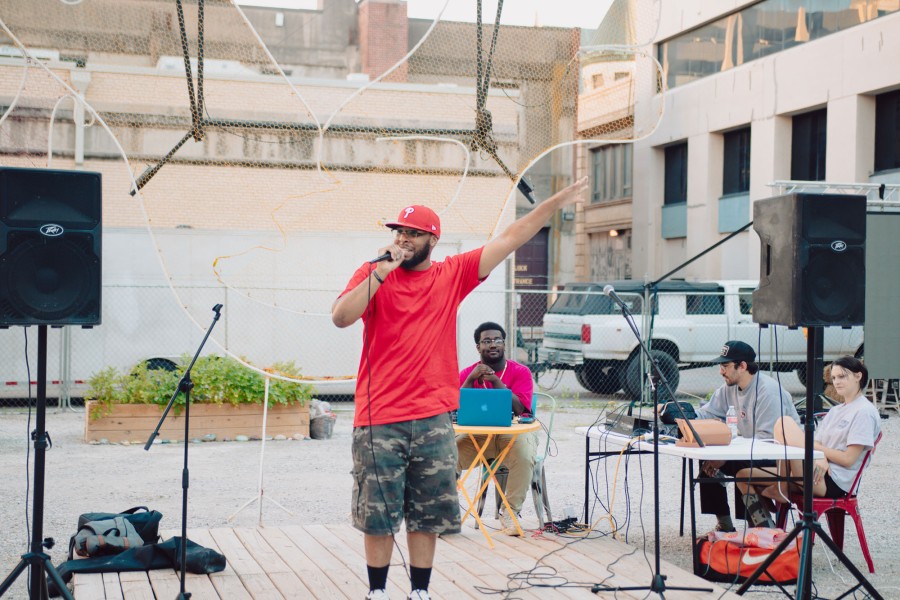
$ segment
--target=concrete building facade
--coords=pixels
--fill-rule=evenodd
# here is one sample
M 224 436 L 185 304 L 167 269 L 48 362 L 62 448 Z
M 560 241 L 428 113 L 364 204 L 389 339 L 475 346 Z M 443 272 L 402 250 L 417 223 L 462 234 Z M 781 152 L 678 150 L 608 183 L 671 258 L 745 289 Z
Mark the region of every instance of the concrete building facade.
M 701 0 L 663 0 L 655 48 L 667 86 L 662 124 L 649 138 L 634 143 L 630 169 L 631 196 L 596 197 L 586 211 L 585 226 L 595 228 L 585 249 L 586 265 L 604 251 L 614 259 L 581 272 L 582 279 L 630 275 L 615 265 L 629 261 L 631 278 L 652 280 L 682 264 L 751 221 L 753 201 L 774 195 L 770 184 L 777 180 L 811 180 L 841 183 L 895 183 L 900 181 L 900 137 L 896 112 L 900 98 L 900 4 L 894 0 L 805 0 L 787 3 L 780 0 L 729 0 L 712 3 Z M 758 236 L 750 229 L 673 276 L 691 279 L 758 278 L 759 261 Z M 623 162 L 597 155 L 604 150 L 593 149 L 579 157 L 579 169 L 609 181 L 623 172 Z M 619 251 L 631 256 L 617 259 L 607 248 L 616 241 L 607 232 L 619 229 L 630 230 L 629 244 L 620 244 Z

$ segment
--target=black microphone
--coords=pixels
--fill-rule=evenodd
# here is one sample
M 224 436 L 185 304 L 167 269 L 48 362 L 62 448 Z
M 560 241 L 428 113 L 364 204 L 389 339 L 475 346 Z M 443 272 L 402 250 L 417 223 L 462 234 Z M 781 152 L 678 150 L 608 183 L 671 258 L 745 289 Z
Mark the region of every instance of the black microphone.
M 531 204 L 535 204 L 535 199 L 532 193 L 534 190 L 533 186 L 523 177 L 519 181 L 517 185 L 518 190 L 522 193 Z
M 627 309 L 627 307 L 620 297 L 616 294 L 613 286 L 609 284 L 603 287 L 603 293 L 612 299 L 620 306 Z
M 367 262 L 370 264 L 374 264 L 383 261 L 388 260 L 388 261 L 392 260 L 392 255 L 390 252 L 386 252 L 378 257 Z

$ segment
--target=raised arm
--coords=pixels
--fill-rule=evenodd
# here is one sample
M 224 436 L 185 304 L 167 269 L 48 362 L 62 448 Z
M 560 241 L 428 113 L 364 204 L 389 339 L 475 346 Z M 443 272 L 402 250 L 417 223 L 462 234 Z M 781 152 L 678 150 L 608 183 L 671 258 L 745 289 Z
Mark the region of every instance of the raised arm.
M 529 213 L 515 221 L 499 235 L 484 246 L 479 265 L 479 278 L 483 279 L 508 256 L 531 239 L 557 210 L 582 199 L 583 192 L 587 189 L 587 177 L 583 177 L 539 204 Z

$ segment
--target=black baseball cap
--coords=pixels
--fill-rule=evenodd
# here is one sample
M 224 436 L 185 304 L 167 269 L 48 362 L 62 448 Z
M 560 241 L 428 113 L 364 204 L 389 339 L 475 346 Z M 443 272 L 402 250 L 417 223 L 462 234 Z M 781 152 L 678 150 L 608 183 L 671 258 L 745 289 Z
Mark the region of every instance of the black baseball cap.
M 739 362 L 743 361 L 749 363 L 755 362 L 756 354 L 752 347 L 748 344 L 741 341 L 733 340 L 725 343 L 722 348 L 721 354 L 709 362 L 716 364 L 731 362 Z

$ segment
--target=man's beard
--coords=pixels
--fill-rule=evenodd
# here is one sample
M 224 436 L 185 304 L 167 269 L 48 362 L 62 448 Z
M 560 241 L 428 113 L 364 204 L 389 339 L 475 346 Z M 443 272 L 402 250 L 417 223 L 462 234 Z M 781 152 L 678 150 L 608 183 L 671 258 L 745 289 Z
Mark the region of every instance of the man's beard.
M 431 249 L 431 245 L 427 244 L 420 250 L 414 253 L 410 258 L 403 261 L 400 266 L 406 269 L 413 269 L 429 258 Z
M 492 368 L 494 368 L 502 363 L 505 359 L 505 352 L 501 351 L 496 359 L 491 358 L 482 356 L 482 362 Z

